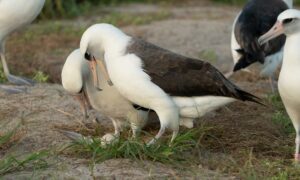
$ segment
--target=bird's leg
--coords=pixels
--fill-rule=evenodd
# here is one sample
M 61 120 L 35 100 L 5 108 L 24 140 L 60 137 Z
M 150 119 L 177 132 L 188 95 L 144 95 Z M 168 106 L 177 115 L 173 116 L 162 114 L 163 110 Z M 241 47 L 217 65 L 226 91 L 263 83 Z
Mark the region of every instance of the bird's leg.
M 134 138 L 136 138 L 137 137 L 141 130 L 146 124 L 148 120 L 149 111 L 139 110 L 134 109 L 133 111 L 129 112 L 128 116 L 127 117 L 130 123 L 133 135 L 131 136 Z
M 277 91 L 277 86 L 276 88 L 277 85 L 274 75 L 273 75 L 269 77 L 269 83 L 273 94 L 274 93 Z
M 100 60 L 98 64 L 99 66 L 99 67 L 103 73 L 104 75 L 104 77 L 109 85 L 112 86 L 113 86 L 113 84 L 110 78 L 106 67 L 103 60 Z
M 137 138 L 137 137 L 140 132 L 140 128 L 134 123 L 130 123 L 132 131 L 133 135 L 132 133 L 132 138 L 135 138 L 133 139 Z
M 89 110 L 93 109 L 91 105 L 90 101 L 85 91 L 81 92 L 83 93 L 84 101 L 85 99 L 85 104 L 88 110 Z
M 171 139 L 170 143 L 171 145 L 173 141 L 174 141 L 178 134 L 179 130 L 178 128 L 177 130 L 173 130 L 172 138 Z
M 10 74 L 9 70 L 5 57 L 5 43 L 4 41 L 1 45 L 0 50 L 1 60 L 5 76 L 8 76 Z
M 3 68 L 5 76 L 6 76 L 7 80 L 11 83 L 15 85 L 23 85 L 32 86 L 34 85 L 34 81 L 26 78 L 14 76 L 15 75 L 10 74 L 8 66 L 6 60 L 4 52 L 5 52 L 4 49 L 4 44 L 3 42 L 0 48 L 0 55 Z
M 161 126 L 161 127 L 158 133 L 155 137 L 156 138 L 154 138 L 149 142 L 147 144 L 148 146 L 154 144 L 165 132 L 165 127 Z
M 28 91 L 27 90 L 25 87 L 14 87 L 6 85 L 0 85 L 0 89 L 10 94 L 24 93 Z M 4 48 L 4 42 L 3 42 L 0 47 L 0 56 L 2 64 L 5 77 L 11 76 L 10 75 L 10 74 L 5 58 L 4 51 L 5 53 Z
M 149 145 L 153 144 L 154 143 L 164 134 L 165 130 L 167 127 L 173 130 L 173 133 L 171 141 L 172 142 L 175 138 L 176 137 L 179 130 L 179 123 L 180 125 L 179 118 L 179 110 L 172 100 L 170 101 L 166 101 L 160 102 L 160 108 L 154 112 L 158 113 L 156 114 L 158 115 L 161 127 L 158 133 L 155 137 L 155 138 L 151 140 L 148 144 Z
M 81 109 L 84 117 L 84 120 L 88 118 L 88 112 L 87 112 L 88 110 L 86 102 L 87 101 L 83 92 L 79 93 L 81 94 L 74 95 L 74 97 L 80 104 Z
M 114 134 L 108 133 L 104 135 L 101 139 L 101 144 L 104 148 L 105 147 L 109 144 L 111 144 L 115 142 L 119 139 L 121 130 L 121 126 L 119 122 L 116 120 L 112 118 L 110 118 L 112 122 L 115 129 L 115 133 Z
M 117 137 L 121 136 L 120 135 L 121 129 L 120 125 L 115 119 L 111 118 L 110 118 L 113 124 L 115 131 L 114 135 Z
M 295 158 L 295 162 L 298 164 L 300 164 L 300 128 L 296 129 L 296 138 L 295 143 L 296 147 Z

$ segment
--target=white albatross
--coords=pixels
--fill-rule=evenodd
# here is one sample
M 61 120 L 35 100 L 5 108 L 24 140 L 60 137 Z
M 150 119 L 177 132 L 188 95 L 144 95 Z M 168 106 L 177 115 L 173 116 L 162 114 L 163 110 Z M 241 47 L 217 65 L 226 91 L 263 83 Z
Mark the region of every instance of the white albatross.
M 0 53 L 2 64 L 4 71 L 4 73 L 9 82 L 18 85 L 33 85 L 33 81 L 29 79 L 18 77 L 11 74 L 10 73 L 5 57 L 5 42 L 7 37 L 13 32 L 29 24 L 37 17 L 41 10 L 46 0 L 0 0 Z
M 294 127 L 296 131 L 296 145 L 295 158 L 296 162 L 300 163 L 300 53 L 299 49 L 300 45 L 300 11 L 292 9 L 285 11 L 279 15 L 276 23 L 271 30 L 259 38 L 259 43 L 263 44 L 276 37 L 284 33 L 287 37 L 286 42 L 284 49 L 283 64 L 280 72 L 278 84 L 279 92 L 282 99 L 287 112 L 293 123 Z
M 180 110 L 171 96 L 188 97 L 195 97 L 218 96 L 228 97 L 246 101 L 246 100 L 258 102 L 256 97 L 240 89 L 224 77 L 218 70 L 208 63 L 198 60 L 185 57 L 171 52 L 139 39 L 132 38 L 124 33 L 119 29 L 109 24 L 96 24 L 87 29 L 82 36 L 80 44 L 80 50 L 82 54 L 88 61 L 92 62 L 98 59 L 104 59 L 109 76 L 114 85 L 121 95 L 133 103 L 144 108 L 154 110 L 158 116 L 160 123 L 160 129 L 157 135 L 148 144 L 152 144 L 164 134 L 166 128 L 170 128 L 173 132 L 171 142 L 174 140 L 178 133 L 180 121 Z
M 97 71 L 91 72 L 88 63 L 81 54 L 79 50 L 74 50 L 68 57 L 63 67 L 61 76 L 62 80 L 62 84 L 65 90 L 75 97 L 80 103 L 83 113 L 86 119 L 87 115 L 88 106 L 90 106 L 97 111 L 110 118 L 113 124 L 115 132 L 113 136 L 119 137 L 123 125 L 127 118 L 131 124 L 133 131 L 133 136 L 135 137 L 139 130 L 138 127 L 142 128 L 147 121 L 148 115 L 148 111 L 138 110 L 134 108 L 133 104 L 126 99 L 122 97 L 115 87 L 109 85 L 104 77 L 103 71 Z M 94 86 L 93 73 L 96 72 L 99 81 L 102 85 L 101 90 Z M 104 137 L 111 137 L 107 133 Z
M 103 71 L 94 72 L 90 71 L 88 61 L 85 60 L 79 50 L 74 50 L 68 57 L 63 67 L 61 76 L 62 78 L 62 84 L 65 90 L 76 98 L 80 104 L 84 117 L 87 118 L 87 113 L 89 104 L 94 109 L 110 118 L 114 126 L 115 132 L 113 136 L 117 138 L 122 130 L 123 124 L 128 120 L 131 126 L 133 133 L 133 137 L 136 137 L 139 132 L 147 123 L 149 110 L 139 107 L 138 107 L 123 97 L 121 95 L 114 86 L 107 85 Z M 194 120 L 203 116 L 208 113 L 235 100 L 233 98 L 221 97 L 200 97 L 196 98 L 172 97 L 174 101 L 180 110 L 180 125 L 184 126 L 188 128 L 193 128 L 194 124 Z M 97 73 L 97 79 L 102 86 L 102 90 L 100 92 L 94 85 L 93 73 Z M 111 137 L 111 134 L 107 134 L 103 137 Z
M 249 0 L 241 12 L 239 13 L 234 21 L 231 36 L 231 49 L 234 65 L 233 71 L 225 75 L 228 77 L 232 75 L 233 73 L 242 69 L 250 72 L 247 67 L 256 62 L 260 62 L 263 66 L 260 66 L 260 75 L 263 76 L 268 77 L 273 93 L 275 90 L 275 73 L 278 68 L 281 64 L 283 56 L 283 48 L 285 40 L 285 37 L 283 36 L 278 37 L 270 42 L 265 46 L 260 46 L 257 41 L 260 36 L 268 31 L 276 21 L 277 18 L 280 13 L 289 8 L 292 8 L 293 4 L 293 0 Z

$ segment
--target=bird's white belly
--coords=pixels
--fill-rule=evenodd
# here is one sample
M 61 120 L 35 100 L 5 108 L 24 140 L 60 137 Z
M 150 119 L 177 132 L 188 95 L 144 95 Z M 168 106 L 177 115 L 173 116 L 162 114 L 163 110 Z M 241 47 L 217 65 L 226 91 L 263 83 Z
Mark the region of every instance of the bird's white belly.
M 85 88 L 92 107 L 99 112 L 105 115 L 110 117 L 122 119 L 126 119 L 130 112 L 135 111 L 131 102 L 124 98 L 118 91 L 115 87 L 116 86 L 109 86 L 102 76 L 98 76 L 101 78 L 100 81 L 100 86 L 102 90 L 103 91 L 98 91 L 94 86 L 91 78 L 90 78 L 84 82 L 86 82 L 86 84 Z
M 199 118 L 203 116 L 209 112 L 213 111 L 225 105 L 235 101 L 235 99 L 226 97 L 216 96 L 203 96 L 201 97 L 173 97 L 173 99 L 177 106 L 179 107 L 180 111 L 180 116 L 186 118 Z
M 287 101 L 292 104 L 298 105 L 300 111 L 300 69 L 295 67 L 296 68 L 290 68 L 287 70 L 283 69 L 280 74 L 278 85 L 280 94 L 284 101 Z

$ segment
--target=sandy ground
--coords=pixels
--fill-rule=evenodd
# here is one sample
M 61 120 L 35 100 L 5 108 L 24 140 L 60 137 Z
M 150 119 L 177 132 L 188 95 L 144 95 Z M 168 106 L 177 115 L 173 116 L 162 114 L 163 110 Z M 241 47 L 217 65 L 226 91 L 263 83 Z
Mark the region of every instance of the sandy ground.
M 175 7 L 166 7 L 147 5 L 134 5 L 112 8 L 117 12 L 141 11 L 139 13 L 166 10 L 171 13 L 171 17 L 161 21 L 157 21 L 146 25 L 136 26 L 127 26 L 122 28 L 128 33 L 145 39 L 153 43 L 184 55 L 199 58 L 202 51 L 214 51 L 218 59 L 211 62 L 224 72 L 229 71 L 232 66 L 232 61 L 230 51 L 230 42 L 231 24 L 239 8 L 198 4 L 194 5 Z M 0 103 L 1 131 L 14 127 L 18 124 L 22 124 L 18 143 L 8 150 L 11 153 L 22 153 L 59 146 L 70 141 L 57 131 L 57 127 L 77 127 L 82 117 L 77 103 L 63 89 L 59 84 L 41 84 L 28 89 L 28 93 L 10 95 L 1 93 Z M 193 167 L 196 174 L 185 174 L 166 165 L 150 162 L 136 162 L 124 159 L 120 160 L 114 159 L 96 165 L 94 177 L 113 179 L 138 179 L 151 177 L 160 179 L 185 177 L 207 179 L 228 179 L 226 175 L 215 172 L 204 166 Z M 239 147 L 234 147 L 234 143 L 244 143 L 255 148 L 262 145 L 249 142 L 249 137 L 243 137 L 236 139 L 231 137 L 244 131 L 243 127 L 256 127 L 264 132 L 264 120 L 269 121 L 273 110 L 269 108 L 263 109 L 256 104 L 239 102 L 201 119 L 233 129 L 231 132 L 224 132 L 220 135 L 228 139 L 232 138 L 232 142 L 221 145 L 229 150 L 236 151 Z M 63 178 L 70 179 L 93 179 L 85 159 L 73 159 L 63 156 L 58 158 L 59 164 L 37 174 L 38 179 L 51 177 L 59 179 Z M 40 49 L 35 56 L 32 64 L 38 66 L 41 59 L 49 59 L 48 67 L 44 64 L 43 66 L 54 80 L 59 83 L 60 69 L 68 52 L 77 46 L 78 40 L 65 41 L 65 47 L 57 56 L 44 54 Z M 234 79 L 240 86 L 257 95 L 263 97 L 268 90 L 268 86 L 265 81 L 257 81 L 257 78 L 237 75 Z M 30 178 L 32 174 L 25 171 L 6 175 L 4 179 L 17 179 Z M 111 125 L 107 118 L 102 117 L 102 126 L 111 129 Z M 268 136 L 275 137 L 277 132 L 271 127 L 265 127 L 270 130 Z M 222 153 L 221 147 L 211 147 L 211 151 Z M 261 119 L 261 123 L 252 123 L 254 118 Z M 94 111 L 88 122 L 90 123 L 96 115 Z M 47 49 L 56 46 L 52 43 Z M 8 53 L 12 54 L 17 50 L 12 50 Z M 82 18 L 77 20 L 82 23 Z

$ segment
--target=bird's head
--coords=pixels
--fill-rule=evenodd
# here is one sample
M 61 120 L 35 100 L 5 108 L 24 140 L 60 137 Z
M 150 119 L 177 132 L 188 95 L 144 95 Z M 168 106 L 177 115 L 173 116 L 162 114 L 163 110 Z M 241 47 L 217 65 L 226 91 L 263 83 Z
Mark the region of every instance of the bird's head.
M 294 9 L 290 9 L 283 12 L 278 16 L 277 21 L 273 27 L 266 33 L 259 38 L 258 40 L 261 45 L 283 34 L 287 35 L 287 36 L 300 32 L 300 11 Z
M 115 55 L 123 51 L 126 45 L 130 38 L 120 30 L 112 25 L 103 23 L 101 24 L 97 24 L 93 25 L 86 30 L 83 35 L 81 39 L 80 46 L 80 50 L 82 54 L 89 63 L 94 79 L 94 83 L 98 82 L 97 81 L 97 65 L 98 63 L 101 70 L 102 68 L 103 74 L 109 76 L 107 72 L 106 68 L 104 68 L 104 62 L 105 56 L 108 52 L 113 55 Z M 109 77 L 106 77 L 108 83 L 111 84 Z M 95 85 L 97 88 L 96 84 Z
M 97 60 L 100 60 L 104 58 L 104 51 L 105 53 L 104 47 L 107 40 L 108 39 L 107 34 L 107 29 L 109 29 L 111 25 L 105 24 L 95 24 L 88 28 L 84 33 L 81 39 L 80 44 L 80 49 L 81 53 L 85 59 L 89 63 L 90 69 L 92 73 L 95 87 L 99 89 L 98 85 L 97 68 Z
M 66 61 L 63 67 L 61 75 L 62 83 L 63 86 L 65 90 L 72 94 L 77 94 L 81 92 L 83 88 L 83 66 L 86 65 L 86 62 L 82 56 L 79 50 L 80 49 L 78 49 L 74 51 L 68 56 Z
M 96 24 L 89 27 L 83 34 L 80 43 L 80 50 L 83 56 L 84 56 L 86 60 L 91 61 L 94 59 L 92 58 L 98 59 L 102 59 L 104 55 L 104 48 L 107 37 L 106 38 L 107 33 L 105 33 L 105 29 L 106 29 L 111 25 L 105 24 Z

